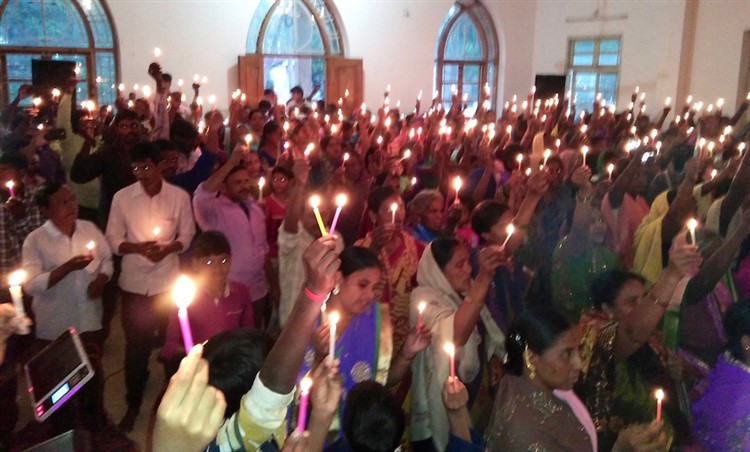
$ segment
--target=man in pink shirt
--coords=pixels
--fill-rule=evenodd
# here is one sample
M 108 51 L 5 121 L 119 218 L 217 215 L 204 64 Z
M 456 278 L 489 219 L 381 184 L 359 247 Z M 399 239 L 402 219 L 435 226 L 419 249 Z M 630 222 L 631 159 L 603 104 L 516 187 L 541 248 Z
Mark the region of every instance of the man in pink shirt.
M 252 301 L 247 287 L 229 279 L 232 256 L 230 245 L 223 233 L 216 231 L 207 231 L 198 236 L 194 245 L 192 265 L 197 287 L 196 297 L 190 305 L 188 315 L 194 342 L 201 343 L 221 332 L 240 327 L 253 327 L 253 316 Z M 184 347 L 176 308 L 170 314 L 165 343 L 160 354 L 165 366 L 165 374 L 168 380 L 176 371 L 180 361 L 186 354 Z

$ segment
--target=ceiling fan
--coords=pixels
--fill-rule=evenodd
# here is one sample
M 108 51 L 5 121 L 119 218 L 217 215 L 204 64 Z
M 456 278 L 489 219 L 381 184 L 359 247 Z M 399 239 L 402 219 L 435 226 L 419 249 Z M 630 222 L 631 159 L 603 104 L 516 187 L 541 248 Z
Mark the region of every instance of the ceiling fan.
M 565 21 L 567 23 L 579 23 L 600 22 L 620 20 L 624 20 L 628 19 L 628 14 L 626 13 L 612 15 L 608 15 L 601 13 L 603 0 L 597 0 L 597 4 L 596 8 L 592 14 L 588 16 L 567 17 Z

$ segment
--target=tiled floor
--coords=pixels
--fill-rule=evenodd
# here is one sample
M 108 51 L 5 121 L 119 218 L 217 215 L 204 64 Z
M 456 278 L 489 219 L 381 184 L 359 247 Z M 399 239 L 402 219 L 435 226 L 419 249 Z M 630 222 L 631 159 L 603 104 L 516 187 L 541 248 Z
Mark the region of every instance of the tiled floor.
M 105 342 L 103 365 L 106 377 L 105 390 L 105 408 L 113 421 L 117 424 L 126 411 L 124 373 L 123 369 L 125 342 L 119 316 L 118 314 L 112 321 L 110 338 Z M 164 376 L 162 365 L 156 360 L 158 350 L 153 351 L 150 363 L 150 376 L 140 414 L 135 424 L 134 429 L 128 436 L 139 445 L 141 451 L 145 451 L 146 439 L 149 421 L 155 401 L 163 388 Z M 17 425 L 18 430 L 27 424 L 33 417 L 26 391 L 20 389 L 17 402 L 21 410 L 21 416 Z M 26 384 L 20 378 L 20 384 Z

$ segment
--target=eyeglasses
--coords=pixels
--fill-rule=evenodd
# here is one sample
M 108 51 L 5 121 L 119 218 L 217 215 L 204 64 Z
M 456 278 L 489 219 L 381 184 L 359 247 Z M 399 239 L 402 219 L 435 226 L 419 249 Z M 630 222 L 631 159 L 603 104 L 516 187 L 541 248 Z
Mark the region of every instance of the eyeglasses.
M 118 128 L 124 130 L 130 129 L 135 130 L 139 128 L 140 126 L 141 125 L 135 122 L 131 123 L 124 123 L 124 122 L 118 124 Z
M 131 165 L 131 169 L 133 173 L 146 172 L 150 171 L 151 167 L 150 165 L 144 165 L 140 166 L 136 165 Z
M 283 182 L 287 180 L 288 179 L 284 176 L 275 176 L 273 179 L 274 182 Z
M 224 266 L 229 264 L 229 258 L 223 257 L 225 258 L 215 259 L 206 259 L 200 262 L 202 263 L 202 264 L 206 266 L 210 266 L 217 265 Z

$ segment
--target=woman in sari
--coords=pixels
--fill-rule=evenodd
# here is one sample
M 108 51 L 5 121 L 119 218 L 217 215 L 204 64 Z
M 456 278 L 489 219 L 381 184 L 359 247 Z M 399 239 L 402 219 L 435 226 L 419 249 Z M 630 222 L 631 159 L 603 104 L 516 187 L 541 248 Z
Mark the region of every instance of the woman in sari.
M 446 341 L 455 344 L 456 374 L 466 385 L 469 391 L 469 407 L 476 397 L 488 361 L 495 371 L 494 379 L 499 380 L 500 363 L 504 353 L 504 336 L 483 303 L 496 269 L 504 258 L 501 251 L 487 246 L 479 255 L 480 271 L 472 282 L 468 248 L 455 239 L 436 239 L 425 251 L 420 262 L 417 277 L 418 287 L 411 293 L 410 318 L 412 325 L 423 324 L 432 334 L 431 345 L 418 354 L 411 365 L 413 373 L 410 426 L 410 436 L 415 450 L 445 450 L 449 437 L 449 420 L 442 402 L 441 391 L 449 373 L 449 358 L 444 349 Z M 423 309 L 421 316 L 418 311 L 421 305 Z
M 300 378 L 329 355 L 330 331 L 329 317 L 334 313 L 339 316 L 334 351 L 343 380 L 343 388 L 346 393 L 359 382 L 373 380 L 385 385 L 398 383 L 408 371 L 411 360 L 430 343 L 430 333 L 422 329 L 413 328 L 408 334 L 403 346 L 394 353 L 389 309 L 388 305 L 375 302 L 375 288 L 381 278 L 381 265 L 377 257 L 365 248 L 355 246 L 346 249 L 340 254 L 341 266 L 336 276 L 336 285 L 318 323 L 312 346 L 308 349 L 300 373 Z M 340 425 L 336 418 L 331 429 L 338 429 Z
M 563 314 L 553 309 L 537 307 L 526 310 L 517 318 L 509 332 L 507 346 L 506 374 L 501 381 L 495 401 L 492 421 L 486 435 L 487 450 L 493 452 L 540 450 L 569 451 L 599 451 L 595 425 L 585 406 L 571 389 L 580 375 L 582 365 L 578 350 L 578 336 L 575 326 L 568 321 Z M 619 436 L 614 450 L 664 450 L 664 439 L 656 422 L 649 426 L 635 426 Z
M 727 351 L 720 357 L 716 366 L 708 377 L 708 386 L 702 398 L 693 405 L 693 415 L 694 419 L 693 430 L 704 448 L 710 452 L 750 450 L 750 301 L 737 302 L 729 308 L 724 321 L 725 332 L 729 342 Z
M 653 392 L 662 387 L 671 403 L 664 403 L 668 431 L 673 426 L 683 433 L 688 430 L 679 410 L 678 398 L 667 370 L 667 355 L 662 343 L 652 337 L 673 297 L 676 286 L 689 269 L 699 265 L 700 259 L 696 245 L 686 245 L 683 233 L 674 240 L 675 244 L 670 251 L 669 264 L 650 291 L 646 292 L 644 278 L 631 273 L 614 271 L 602 274 L 595 281 L 592 288 L 595 309 L 583 316 L 579 326 L 582 334 L 581 351 L 583 363 L 582 376 L 576 387 L 576 391 L 588 408 L 595 423 L 600 447 L 604 450 L 611 449 L 620 430 L 626 426 L 652 421 L 656 408 Z

